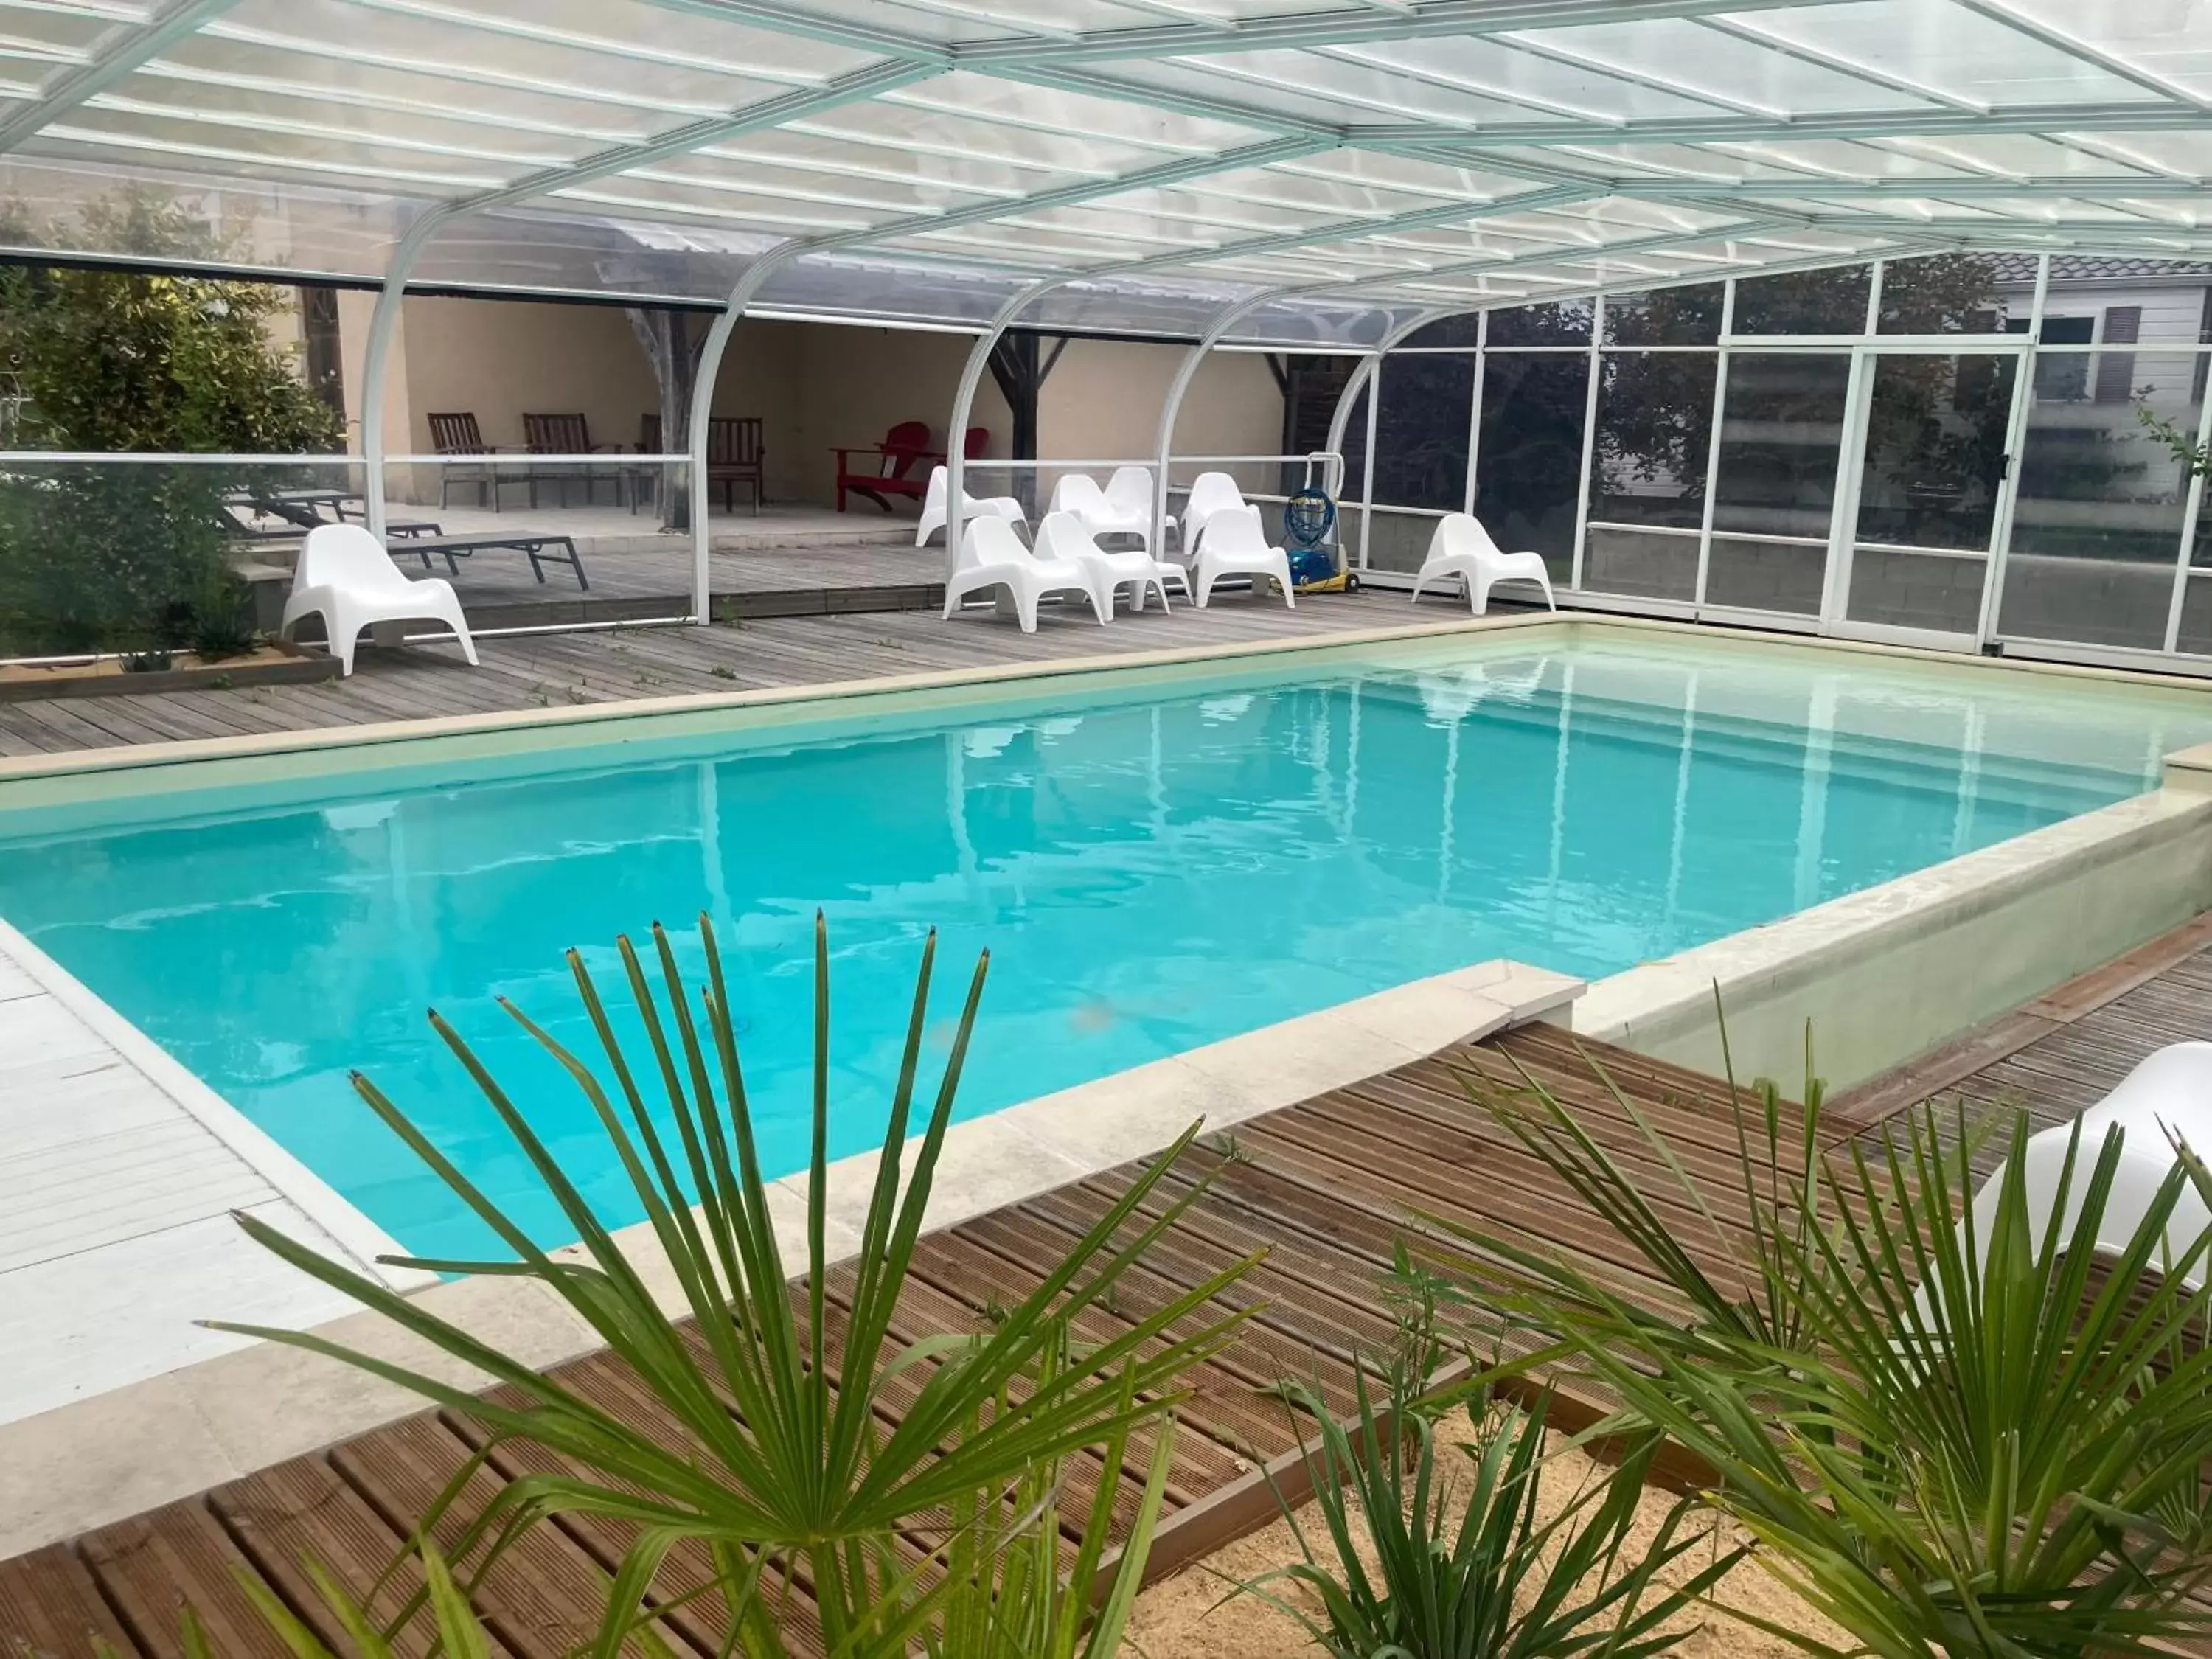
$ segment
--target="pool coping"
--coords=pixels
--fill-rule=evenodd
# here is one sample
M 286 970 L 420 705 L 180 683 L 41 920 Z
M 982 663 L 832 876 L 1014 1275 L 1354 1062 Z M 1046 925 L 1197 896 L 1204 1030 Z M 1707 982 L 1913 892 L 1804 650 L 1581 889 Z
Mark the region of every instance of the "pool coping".
M 207 761 L 373 748 L 459 736 L 611 726 L 672 715 L 848 702 L 979 686 L 1130 674 L 1148 669 L 1330 652 L 1414 641 L 1556 629 L 1570 639 L 1584 633 L 1657 635 L 1778 648 L 1796 655 L 1831 652 L 1919 664 L 1966 674 L 1997 673 L 2149 689 L 2179 696 L 2208 695 L 2203 682 L 2132 669 L 1981 656 L 1870 641 L 1731 627 L 1594 611 L 1560 610 L 1413 622 L 1368 629 L 1104 655 L 1081 655 L 872 678 L 627 700 L 557 708 L 506 710 L 109 747 L 0 758 L 0 786 L 192 764 Z
M 141 1076 L 321 1229 L 361 1265 L 393 1290 L 410 1292 L 438 1282 L 435 1274 L 379 1264 L 379 1257 L 400 1254 L 398 1242 L 276 1139 L 9 922 L 0 917 L 0 961 L 18 968 L 62 1009 L 86 1025 L 112 1055 Z
M 1583 992 L 1583 981 L 1548 970 L 1494 959 L 1395 988 L 952 1124 L 933 1178 L 926 1224 L 933 1231 L 1092 1176 L 1161 1149 L 1198 1118 L 1213 1133 L 1560 1009 Z M 335 1360 L 266 1340 L 0 1425 L 0 1560 L 224 1483 L 425 1408 L 422 1397 Z M 528 1364 L 545 1368 L 599 1348 L 597 1334 L 553 1292 L 536 1281 L 496 1277 L 436 1281 L 410 1299 Z M 314 1328 L 315 1334 L 471 1389 L 495 1381 L 408 1335 L 378 1314 L 363 1310 Z M 833 1261 L 856 1252 L 881 1153 L 875 1150 L 835 1161 L 825 1172 L 826 1236 Z M 787 1267 L 804 1267 L 810 1179 L 793 1176 L 769 1182 L 769 1207 Z M 667 1310 L 689 1311 L 649 1223 L 618 1230 L 615 1241 Z M 558 1260 L 582 1259 L 580 1245 L 552 1252 Z

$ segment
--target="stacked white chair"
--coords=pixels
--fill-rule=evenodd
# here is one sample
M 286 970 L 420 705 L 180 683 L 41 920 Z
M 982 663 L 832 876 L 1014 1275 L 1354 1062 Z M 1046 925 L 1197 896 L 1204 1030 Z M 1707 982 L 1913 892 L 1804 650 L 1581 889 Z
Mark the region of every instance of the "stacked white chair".
M 1118 468 L 1103 490 L 1087 473 L 1068 473 L 1057 481 L 1048 510 L 1073 514 L 1093 537 L 1125 534 L 1136 537 L 1148 553 L 1153 550 L 1151 474 L 1142 467 Z
M 1286 605 L 1294 608 L 1292 581 L 1286 553 L 1282 547 L 1268 545 L 1258 508 L 1249 507 L 1220 509 L 1210 517 L 1194 560 L 1195 605 L 1206 609 L 1213 586 L 1222 577 L 1250 576 L 1256 597 L 1270 578 L 1279 586 Z
M 444 622 L 453 630 L 467 663 L 477 666 L 478 657 L 458 597 L 447 580 L 435 577 L 410 578 L 398 569 L 379 539 L 361 525 L 323 525 L 309 532 L 301 549 L 280 626 L 280 635 L 287 635 L 309 614 L 321 617 L 331 652 L 340 660 L 342 676 L 351 675 L 360 632 L 377 623 L 434 620 Z
M 1109 597 L 1124 585 L 1131 589 L 1131 610 L 1142 611 L 1147 587 L 1157 591 L 1163 610 L 1170 608 L 1166 584 L 1171 580 L 1180 585 L 1187 599 L 1192 592 L 1188 578 L 1181 567 L 1155 560 L 1149 552 L 1139 550 L 1109 552 L 1102 550 L 1082 520 L 1071 512 L 1048 513 L 1037 526 L 1036 551 L 1040 556 L 1051 561 L 1071 561 L 1092 571 Z
M 1023 631 L 1035 633 L 1039 600 L 1048 592 L 1079 593 L 1087 599 L 1102 625 L 1111 619 L 1110 598 L 1099 572 L 1068 559 L 1040 557 L 1022 544 L 1012 525 L 1001 517 L 986 516 L 969 521 L 947 577 L 945 618 L 951 619 L 968 595 L 995 588 L 1003 589 L 1010 598 Z
M 915 544 L 917 548 L 924 545 L 932 536 L 947 526 L 949 495 L 949 477 L 946 466 L 939 465 L 933 469 L 927 489 Z M 1026 526 L 1026 514 L 1020 501 L 1013 497 L 976 498 L 968 495 L 963 488 L 963 521 L 987 516 L 1000 518 L 1013 525 Z
M 1542 556 L 1532 551 L 1506 553 L 1499 550 L 1485 528 L 1470 514 L 1449 514 L 1439 520 L 1428 552 L 1413 585 L 1413 599 L 1417 604 L 1424 586 L 1458 577 L 1463 583 L 1473 616 L 1485 615 L 1489 592 L 1497 581 L 1528 580 L 1540 586 L 1547 607 L 1557 610 Z
M 1200 474 L 1192 483 L 1180 522 L 1179 550 L 1186 564 L 1194 559 L 1207 520 L 1216 513 L 1247 506 L 1233 477 L 1225 472 L 1210 471 Z

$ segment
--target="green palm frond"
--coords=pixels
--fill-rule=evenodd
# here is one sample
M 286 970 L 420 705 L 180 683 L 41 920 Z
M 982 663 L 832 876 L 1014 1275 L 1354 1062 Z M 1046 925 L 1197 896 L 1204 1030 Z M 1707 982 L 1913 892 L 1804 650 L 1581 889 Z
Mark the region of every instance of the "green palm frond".
M 649 1432 L 380 1285 L 243 1215 L 240 1224 L 269 1249 L 509 1389 L 493 1399 L 307 1333 L 222 1326 L 337 1358 L 485 1423 L 495 1439 L 525 1437 L 569 1460 L 572 1475 L 530 1474 L 507 1484 L 452 1547 L 480 1575 L 522 1529 L 553 1512 L 588 1513 L 636 1529 L 611 1591 L 607 1641 L 632 1622 L 670 1550 L 705 1547 L 736 1630 L 758 1626 L 753 1589 L 761 1574 L 795 1581 L 812 1597 L 831 1650 L 905 1638 L 939 1595 L 900 1543 L 928 1516 L 959 1512 L 1089 1447 L 1124 1444 L 1179 1402 L 1181 1373 L 1220 1350 L 1249 1310 L 1220 1316 L 1213 1299 L 1252 1265 L 1240 1261 L 1096 1342 L 1072 1346 L 1066 1334 L 1203 1190 L 1144 1208 L 1198 1126 L 1157 1158 L 1024 1299 L 979 1328 L 901 1343 L 894 1315 L 913 1263 L 988 964 L 978 963 L 934 1100 L 916 1092 L 935 938 L 924 949 L 895 1092 L 855 1260 L 835 1269 L 828 1257 L 829 951 L 817 918 L 815 1088 L 803 1291 L 793 1291 L 754 1135 L 719 948 L 702 916 L 705 979 L 694 1001 L 665 934 L 653 928 L 652 973 L 626 939 L 619 945 L 625 980 L 647 1035 L 643 1066 L 632 1065 L 579 954 L 568 960 L 602 1052 L 603 1074 L 512 1007 L 508 1009 L 588 1100 L 647 1218 L 659 1261 L 688 1321 L 664 1315 L 642 1264 L 619 1246 L 509 1096 L 458 1034 L 432 1018 L 580 1242 L 580 1254 L 545 1252 L 369 1081 L 356 1078 L 360 1096 L 511 1252 L 506 1261 L 402 1261 L 444 1273 L 516 1276 L 542 1283 L 584 1320 L 657 1405 L 664 1425 Z
M 1441 1468 L 1433 1425 L 1400 1372 L 1380 1404 L 1362 1376 L 1354 1426 L 1334 1421 L 1316 1395 L 1295 1385 L 1286 1392 L 1316 1424 L 1317 1443 L 1305 1454 L 1328 1550 L 1324 1559 L 1286 1506 L 1303 1559 L 1243 1586 L 1297 1620 L 1332 1659 L 1651 1659 L 1692 1633 L 1680 1617 L 1741 1559 L 1742 1550 L 1723 1552 L 1675 1584 L 1662 1583 L 1666 1570 L 1709 1539 L 1692 1500 L 1677 1502 L 1647 1542 L 1638 1540 L 1638 1505 L 1659 1441 L 1646 1433 L 1617 1465 L 1583 1485 L 1547 1519 L 1541 1516 L 1547 1401 L 1529 1409 L 1474 1404 L 1475 1441 L 1461 1448 L 1468 1465 L 1456 1473 Z M 1318 1619 L 1267 1590 L 1276 1582 L 1301 1587 L 1322 1604 Z M 1372 1568 L 1358 1547 L 1363 1528 L 1372 1546 Z
M 1691 1206 L 1698 1215 L 1749 1214 L 1733 1246 L 1747 1296 L 1719 1285 L 1667 1229 L 1660 1210 L 1553 1099 L 1535 1090 L 1536 1102 L 1480 1099 L 1629 1243 L 1666 1287 L 1663 1300 L 1632 1294 L 1540 1251 L 1430 1217 L 1433 1264 L 1459 1274 L 1470 1294 L 1549 1337 L 1539 1361 L 1594 1381 L 1717 1475 L 1717 1500 L 1759 1540 L 1762 1559 L 1804 1598 L 1882 1659 L 2069 1659 L 2141 1654 L 2212 1635 L 2212 1618 L 2191 1596 L 2212 1579 L 2212 1351 L 2208 1349 L 2209 1234 L 2167 1248 L 2179 1200 L 2212 1176 L 2179 1158 L 2120 1251 L 2100 1261 L 2097 1248 L 2122 1150 L 2117 1132 L 2090 1147 L 2073 1131 L 2048 1212 L 2032 1209 L 2024 1168 L 2031 1124 L 2013 1115 L 1993 1203 L 1977 1218 L 1969 1153 L 1977 1139 L 1961 1117 L 1922 1108 L 1869 1147 L 1823 1143 L 1816 1091 L 1800 1112 L 1801 1157 L 1738 1158 L 1739 1190 L 1716 1182 Z M 1743 1145 L 1796 1147 L 1766 1096 Z M 1698 1185 L 1671 1162 L 1669 1183 Z

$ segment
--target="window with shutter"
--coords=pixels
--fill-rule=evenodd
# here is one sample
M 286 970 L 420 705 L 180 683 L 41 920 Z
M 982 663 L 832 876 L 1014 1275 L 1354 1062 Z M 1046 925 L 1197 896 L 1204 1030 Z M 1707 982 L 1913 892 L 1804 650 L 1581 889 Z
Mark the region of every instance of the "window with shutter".
M 2128 402 L 2134 378 L 2135 354 L 2131 351 L 2116 352 L 2109 350 L 2100 353 L 2095 378 L 2094 401 L 2102 404 Z M 2139 339 L 2142 314 L 2141 306 L 2108 307 L 2104 316 L 2102 344 L 2134 344 Z

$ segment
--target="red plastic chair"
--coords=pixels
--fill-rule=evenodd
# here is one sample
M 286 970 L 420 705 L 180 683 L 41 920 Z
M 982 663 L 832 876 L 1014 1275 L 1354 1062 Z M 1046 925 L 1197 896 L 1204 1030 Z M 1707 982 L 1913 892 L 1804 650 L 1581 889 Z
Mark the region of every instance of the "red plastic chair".
M 887 496 L 894 495 L 920 500 L 926 495 L 928 466 L 945 460 L 944 453 L 929 449 L 930 428 L 922 422 L 902 422 L 891 428 L 879 445 L 866 448 L 836 448 L 837 465 L 837 511 L 846 512 L 848 493 L 864 495 L 888 512 L 891 509 Z

